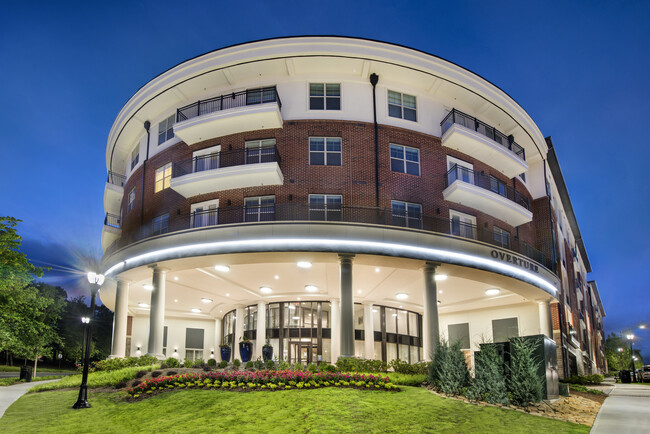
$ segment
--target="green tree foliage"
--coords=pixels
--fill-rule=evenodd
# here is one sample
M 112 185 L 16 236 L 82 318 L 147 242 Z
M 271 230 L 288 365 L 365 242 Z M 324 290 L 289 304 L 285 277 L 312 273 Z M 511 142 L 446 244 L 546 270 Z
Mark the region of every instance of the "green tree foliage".
M 430 367 L 429 374 L 429 382 L 443 393 L 450 395 L 457 395 L 463 393 L 470 383 L 470 377 L 464 354 L 460 349 L 461 342 L 455 342 L 450 346 L 444 341 L 439 341 L 436 345 L 433 361 Z
M 611 333 L 606 339 L 605 344 L 605 348 L 608 365 L 608 369 L 612 371 L 629 370 L 631 363 L 631 357 L 629 342 L 624 338 L 626 337 L 613 333 Z M 634 349 L 633 354 L 638 359 L 634 362 L 637 369 L 643 367 L 643 360 L 639 350 Z
M 31 264 L 27 259 L 26 255 L 19 251 L 22 239 L 18 234 L 16 227 L 21 220 L 10 217 L 0 217 L 0 290 L 15 289 L 19 289 L 27 285 L 36 277 L 41 277 L 43 273 L 42 269 Z
M 508 405 L 508 393 L 504 371 L 504 366 L 503 359 L 498 355 L 496 344 L 487 344 L 481 346 L 481 350 L 475 353 L 475 377 L 472 385 L 468 391 L 467 395 L 470 399 L 481 400 L 494 404 L 501 404 Z
M 61 352 L 65 361 L 71 363 L 82 360 L 82 351 L 83 330 L 81 318 L 85 316 L 90 316 L 89 308 L 84 297 L 76 297 L 68 301 L 64 312 L 59 321 L 58 326 L 61 332 L 62 345 L 61 346 Z M 94 317 L 91 350 L 90 356 L 92 360 L 101 360 L 106 358 L 110 355 L 112 331 L 113 314 L 109 309 L 104 306 L 97 306 Z
M 542 361 L 537 359 L 534 355 L 535 349 L 535 342 L 531 340 L 527 340 L 520 338 L 512 338 L 510 341 L 510 355 L 509 380 L 507 384 L 510 400 L 515 404 L 526 407 L 532 402 L 539 402 L 542 398 L 542 393 L 543 383 L 537 372 L 539 365 Z

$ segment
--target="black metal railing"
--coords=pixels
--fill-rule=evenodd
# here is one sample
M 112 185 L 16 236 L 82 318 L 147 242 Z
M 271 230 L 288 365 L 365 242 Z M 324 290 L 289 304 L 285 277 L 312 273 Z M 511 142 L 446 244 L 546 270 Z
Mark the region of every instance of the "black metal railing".
M 452 108 L 450 113 L 441 121 L 442 134 L 444 134 L 451 125 L 456 124 L 460 125 L 475 131 L 489 138 L 517 155 L 523 160 L 525 160 L 525 149 L 515 142 L 513 136 L 507 136 L 499 131 L 495 128 L 481 121 L 476 118 Z
M 235 92 L 204 100 L 200 100 L 194 103 L 178 109 L 177 110 L 176 122 L 180 122 L 189 119 L 207 114 L 239 107 L 267 103 L 276 102 L 281 110 L 281 102 L 276 86 L 262 88 L 248 89 L 244 91 Z
M 109 183 L 123 188 L 126 178 L 125 176 L 111 171 L 108 172 L 107 181 Z
M 262 147 L 250 148 L 219 152 L 195 157 L 194 158 L 177 162 L 173 164 L 172 178 L 183 176 L 188 174 L 228 167 L 273 162 L 280 164 L 281 159 L 277 149 L 274 145 L 267 147 Z
M 503 232 L 495 232 L 479 226 L 472 225 L 449 219 L 427 215 L 407 216 L 402 212 L 395 212 L 389 208 L 384 208 L 334 205 L 327 208 L 322 206 L 316 207 L 305 204 L 276 204 L 257 206 L 234 206 L 194 212 L 187 214 L 170 214 L 168 232 L 172 232 L 201 227 L 251 222 L 306 221 L 324 221 L 358 223 L 403 227 L 450 235 L 480 241 L 518 253 L 535 261 L 550 270 L 555 271 L 555 265 L 550 258 L 527 243 L 515 237 L 505 236 Z M 154 235 L 152 223 L 141 227 L 139 231 L 123 235 L 118 241 L 107 250 L 106 254 L 137 241 L 150 237 Z
M 106 213 L 104 223 L 104 225 L 116 228 L 121 228 L 121 217 L 117 215 Z
M 447 172 L 446 183 L 447 187 L 457 180 L 468 183 L 493 192 L 502 196 L 514 202 L 530 211 L 530 206 L 529 199 L 525 196 L 495 177 L 486 175 L 482 172 L 478 172 L 456 164 Z

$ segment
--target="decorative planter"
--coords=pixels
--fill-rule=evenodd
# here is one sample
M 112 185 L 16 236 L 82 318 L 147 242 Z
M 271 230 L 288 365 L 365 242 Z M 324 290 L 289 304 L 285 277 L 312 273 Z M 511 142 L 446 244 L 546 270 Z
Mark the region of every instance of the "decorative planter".
M 230 361 L 231 355 L 231 348 L 229 347 L 221 347 L 220 350 L 221 356 L 221 360 L 224 361 Z
M 252 343 L 250 342 L 240 342 L 239 345 L 239 351 L 242 363 L 246 363 L 247 362 L 251 359 L 252 351 Z
M 262 353 L 264 362 L 269 361 L 267 360 L 272 360 L 273 356 L 273 347 L 271 346 L 264 346 L 262 349 Z

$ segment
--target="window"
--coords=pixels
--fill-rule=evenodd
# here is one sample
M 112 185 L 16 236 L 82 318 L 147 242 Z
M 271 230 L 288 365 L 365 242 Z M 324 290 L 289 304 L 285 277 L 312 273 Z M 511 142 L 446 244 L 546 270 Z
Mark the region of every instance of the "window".
M 134 208 L 135 198 L 135 187 L 133 187 L 130 191 L 128 195 L 128 201 L 127 208 L 127 212 L 132 210 Z
M 154 192 L 156 193 L 170 187 L 170 182 L 172 174 L 172 164 L 171 162 L 157 169 L 156 168 L 155 177 L 155 187 Z
M 510 233 L 497 227 L 494 227 L 493 234 L 493 236 L 494 244 L 505 248 L 509 248 L 510 237 Z
M 131 170 L 133 170 L 135 168 L 139 161 L 139 143 L 133 151 L 132 150 L 131 161 Z
M 309 153 L 310 165 L 318 165 L 341 166 L 342 144 L 341 138 L 327 137 L 309 137 Z
M 204 329 L 186 328 L 186 333 L 185 346 L 186 356 L 185 358 L 193 361 L 196 360 L 203 360 L 204 338 Z
M 340 99 L 341 95 L 340 90 L 340 84 L 325 83 L 327 84 L 319 83 L 310 83 L 310 110 L 340 110 Z
M 448 330 L 449 344 L 452 344 L 456 342 L 460 342 L 461 349 L 470 349 L 469 328 L 469 323 L 462 323 L 458 324 L 452 324 L 448 325 Z
M 244 214 L 246 222 L 271 221 L 275 220 L 275 196 L 263 196 L 261 197 L 253 197 L 245 198 Z
M 158 145 L 160 145 L 168 140 L 172 139 L 174 136 L 173 128 L 175 117 L 175 115 L 173 115 L 159 123 L 158 130 Z
M 157 235 L 162 234 L 168 232 L 169 220 L 169 214 L 164 214 L 164 215 L 154 218 L 152 224 L 153 228 L 152 235 Z
M 525 183 L 526 183 L 526 176 L 525 172 L 518 175 L 521 180 Z
M 276 149 L 275 151 L 276 139 L 265 139 L 263 140 L 245 141 L 246 153 L 246 164 L 252 164 L 270 162 L 276 161 L 275 156 Z
M 490 190 L 502 196 L 507 197 L 507 189 L 506 184 L 502 181 L 493 176 L 490 176 Z
M 218 224 L 218 199 L 216 200 L 209 201 L 193 204 L 191 206 L 191 216 L 190 227 L 195 228 L 215 225 Z
M 394 117 L 412 121 L 417 121 L 416 114 L 416 97 L 411 95 L 401 93 L 388 90 L 388 113 L 390 117 Z
M 466 238 L 475 239 L 477 238 L 476 223 L 476 217 L 459 212 L 458 211 L 450 210 L 450 231 L 451 235 L 460 236 Z
M 162 352 L 164 356 L 165 355 L 167 354 L 166 350 L 167 345 L 168 327 L 166 326 L 164 326 L 163 341 L 163 348 Z
M 422 210 L 420 204 L 411 203 L 391 200 L 392 214 L 392 221 L 394 225 L 412 228 L 422 228 Z
M 193 152 L 193 172 L 199 172 L 203 171 L 216 169 L 220 167 L 220 151 L 221 145 L 212 147 L 206 148 Z
M 333 221 L 341 221 L 342 217 L 342 195 L 332 195 L 310 194 L 309 197 L 310 220 Z
M 420 176 L 419 155 L 419 149 L 395 144 L 390 144 L 391 171 L 410 174 Z
M 473 165 L 462 160 L 449 156 L 447 156 L 448 182 L 448 186 L 455 181 L 458 180 L 469 183 L 474 184 Z
M 493 338 L 493 342 L 504 342 L 509 340 L 510 338 L 519 336 L 518 329 L 518 322 L 517 318 L 505 318 L 507 319 L 492 320 Z
M 269 87 L 267 88 L 250 89 L 246 91 L 246 104 L 249 105 L 272 102 L 276 101 L 276 87 Z

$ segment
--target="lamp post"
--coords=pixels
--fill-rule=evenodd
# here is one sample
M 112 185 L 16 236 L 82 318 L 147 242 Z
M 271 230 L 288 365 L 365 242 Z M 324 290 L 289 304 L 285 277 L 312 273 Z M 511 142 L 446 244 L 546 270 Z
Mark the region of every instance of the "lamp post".
M 637 382 L 634 362 L 633 355 L 633 341 L 635 337 L 634 334 L 627 334 L 626 337 L 628 339 L 630 348 L 630 361 L 632 374 L 632 378 L 634 382 Z
M 84 366 L 83 369 L 82 381 L 79 392 L 78 398 L 72 409 L 88 408 L 91 406 L 87 400 L 87 383 L 92 332 L 92 322 L 89 320 L 94 317 L 95 305 L 95 297 L 104 281 L 104 276 L 90 271 L 87 275 L 90 288 L 91 296 L 91 303 L 90 305 L 91 317 L 87 318 L 82 318 L 82 322 L 86 325 L 87 332 L 85 334 Z
M 81 319 L 83 330 L 82 346 L 81 349 L 80 363 L 83 364 L 85 351 L 87 335 L 87 331 L 88 325 L 90 321 L 90 317 L 83 316 L 85 317 L 81 317 Z

